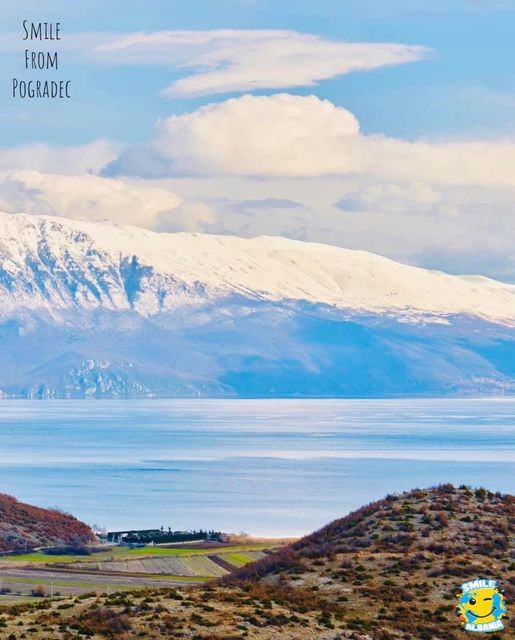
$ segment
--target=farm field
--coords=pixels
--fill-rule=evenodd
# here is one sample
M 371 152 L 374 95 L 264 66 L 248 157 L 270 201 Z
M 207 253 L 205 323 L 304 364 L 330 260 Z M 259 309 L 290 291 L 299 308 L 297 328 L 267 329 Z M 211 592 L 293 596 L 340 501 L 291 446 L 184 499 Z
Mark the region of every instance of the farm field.
M 106 572 L 126 573 L 160 574 L 179 576 L 221 577 L 231 572 L 231 567 L 235 570 L 249 563 L 263 558 L 266 554 L 262 551 L 241 551 L 235 552 L 200 554 L 161 555 L 143 556 L 136 558 L 90 562 L 68 563 L 68 568 Z
M 71 555 L 53 555 L 37 552 L 13 556 L 0 557 L 0 581 L 5 592 L 0 595 L 0 604 L 19 600 L 24 597 L 32 597 L 35 591 L 41 597 L 79 595 L 90 592 L 142 589 L 167 585 L 172 583 L 176 585 L 201 584 L 226 575 L 249 563 L 265 557 L 268 552 L 265 544 L 228 544 L 202 547 L 148 547 L 133 549 L 125 547 L 113 547 L 106 551 L 83 556 Z
M 115 546 L 105 551 L 83 556 L 74 554 L 60 555 L 52 555 L 41 552 L 23 554 L 0 556 L 0 567 L 16 563 L 29 564 L 81 563 L 102 562 L 117 560 L 128 560 L 150 556 L 168 557 L 183 556 L 201 556 L 224 553 L 237 553 L 260 552 L 273 546 L 269 543 L 251 543 L 247 544 L 228 544 L 211 547 L 166 547 L 152 546 L 140 548 L 119 547 Z M 274 542 L 273 547 L 280 546 Z

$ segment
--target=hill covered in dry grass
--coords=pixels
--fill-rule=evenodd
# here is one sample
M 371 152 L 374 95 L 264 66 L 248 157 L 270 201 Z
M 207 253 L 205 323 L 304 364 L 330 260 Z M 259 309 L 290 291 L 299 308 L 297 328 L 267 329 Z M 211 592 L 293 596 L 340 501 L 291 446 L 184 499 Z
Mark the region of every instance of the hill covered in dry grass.
M 266 558 L 217 583 L 197 588 L 171 589 L 81 597 L 69 602 L 43 603 L 4 610 L 3 614 L 5 637 L 14 640 L 25 637 L 70 640 L 81 637 L 130 639 L 190 638 L 196 640 L 309 640 L 457 640 L 464 637 L 455 610 L 459 588 L 462 582 L 479 577 L 495 577 L 505 589 L 508 604 L 514 600 L 515 586 L 513 557 L 514 497 L 486 491 L 447 485 L 389 497 L 362 508 Z M 492 640 L 515 638 L 513 627 L 507 627 L 501 635 L 491 634 Z
M 40 508 L 20 502 L 8 495 L 0 494 L 0 552 L 29 550 L 39 547 L 58 545 L 65 545 L 89 542 L 94 536 L 90 527 L 69 515 L 56 510 Z

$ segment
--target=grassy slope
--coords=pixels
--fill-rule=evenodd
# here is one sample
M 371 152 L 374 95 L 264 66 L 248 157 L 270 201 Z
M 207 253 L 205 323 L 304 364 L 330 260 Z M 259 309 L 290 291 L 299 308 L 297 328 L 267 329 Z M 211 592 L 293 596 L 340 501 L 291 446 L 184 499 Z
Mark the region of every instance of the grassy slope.
M 4 614 L 6 639 L 12 633 L 20 639 L 22 629 L 33 628 L 30 638 L 64 640 L 80 637 L 78 632 L 97 638 L 192 638 L 207 640 L 273 640 L 277 638 L 333 640 L 347 638 L 354 640 L 457 640 L 465 636 L 455 615 L 456 593 L 463 581 L 481 576 L 498 578 L 506 589 L 508 604 L 515 594 L 513 576 L 514 565 L 509 555 L 513 552 L 513 497 L 462 488 L 458 490 L 448 485 L 436 489 L 415 491 L 372 504 L 279 551 L 276 555 L 244 568 L 236 575 L 212 586 L 178 590 L 167 589 L 125 594 L 97 595 L 63 604 L 43 602 L 38 610 L 32 605 L 23 605 Z M 507 628 L 501 635 L 491 634 L 492 640 L 514 638 L 513 628 Z

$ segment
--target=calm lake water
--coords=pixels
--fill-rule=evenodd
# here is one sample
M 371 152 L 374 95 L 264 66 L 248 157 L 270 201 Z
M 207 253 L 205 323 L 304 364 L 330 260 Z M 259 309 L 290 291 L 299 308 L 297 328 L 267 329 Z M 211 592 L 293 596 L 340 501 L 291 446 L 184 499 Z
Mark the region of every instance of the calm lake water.
M 463 483 L 509 492 L 515 490 L 515 400 L 430 400 L 240 401 L 70 401 L 56 402 L 0 401 L 0 491 L 41 506 L 57 506 L 92 524 L 114 528 L 171 526 L 178 529 L 200 527 L 264 535 L 295 535 L 309 532 L 363 504 L 391 492 L 444 482 Z

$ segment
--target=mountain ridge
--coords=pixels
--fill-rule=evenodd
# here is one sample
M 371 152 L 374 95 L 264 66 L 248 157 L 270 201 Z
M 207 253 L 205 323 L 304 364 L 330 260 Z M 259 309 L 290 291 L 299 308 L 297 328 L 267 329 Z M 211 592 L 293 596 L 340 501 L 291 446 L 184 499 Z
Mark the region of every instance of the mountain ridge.
M 343 310 L 396 314 L 414 321 L 422 315 L 427 322 L 433 316 L 464 314 L 515 326 L 515 285 L 506 284 L 480 276 L 456 276 L 402 264 L 372 253 L 276 237 L 263 236 L 249 239 L 193 233 L 158 233 L 135 227 L 123 227 L 105 223 L 84 222 L 54 217 L 0 213 L 0 295 L 4 301 L 4 313 L 24 309 L 64 310 L 68 308 L 134 310 L 147 317 L 175 310 L 179 307 L 237 295 L 251 299 L 272 301 L 287 300 L 324 304 Z
M 368 397 L 456 395 L 499 395 L 515 393 L 515 286 L 477 277 L 453 276 L 400 264 L 373 254 L 279 238 L 248 239 L 197 234 L 159 234 L 142 229 L 19 214 L 0 214 L 0 398 L 300 397 Z

